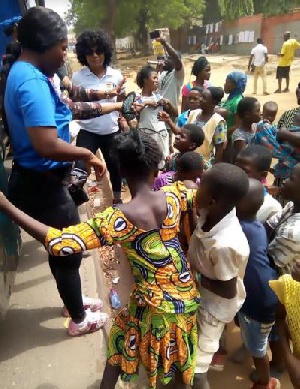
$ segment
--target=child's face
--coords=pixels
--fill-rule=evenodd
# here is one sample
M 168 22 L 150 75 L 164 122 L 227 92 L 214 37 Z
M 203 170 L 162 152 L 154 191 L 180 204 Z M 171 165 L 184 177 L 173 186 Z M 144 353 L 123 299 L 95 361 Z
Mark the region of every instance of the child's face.
M 195 90 L 191 90 L 189 93 L 188 100 L 188 106 L 190 110 L 192 110 L 199 109 L 200 107 L 201 94 L 199 91 Z
M 292 173 L 290 177 L 285 180 L 284 181 L 281 187 L 281 194 L 284 199 L 295 202 L 299 203 L 300 201 L 300 164 L 297 164 L 294 168 Z
M 266 178 L 267 172 L 263 171 L 258 171 L 257 166 L 256 168 L 255 164 L 251 158 L 252 157 L 241 157 L 238 155 L 236 159 L 236 160 L 235 164 L 245 172 L 249 178 L 252 178 L 257 180 L 260 181 L 265 178 Z
M 179 152 L 183 153 L 189 151 L 191 151 L 195 149 L 194 145 L 190 140 L 190 136 L 189 131 L 184 128 L 182 128 L 181 132 L 175 136 L 175 139 L 174 146 Z
M 278 110 L 279 109 L 274 108 L 264 107 L 263 110 L 263 119 L 269 121 L 271 123 L 273 123 L 275 120 Z
M 226 78 L 226 80 L 224 86 L 224 91 L 227 95 L 228 94 L 233 91 L 236 87 L 236 85 L 230 78 Z
M 261 120 L 260 103 L 257 101 L 254 106 L 254 108 L 252 112 L 249 112 L 249 122 L 253 123 L 257 123 Z
M 199 188 L 197 192 L 197 208 L 200 209 L 208 209 L 212 203 L 213 201 L 209 183 L 207 179 L 206 178 L 209 173 L 207 170 L 202 176 L 201 182 Z

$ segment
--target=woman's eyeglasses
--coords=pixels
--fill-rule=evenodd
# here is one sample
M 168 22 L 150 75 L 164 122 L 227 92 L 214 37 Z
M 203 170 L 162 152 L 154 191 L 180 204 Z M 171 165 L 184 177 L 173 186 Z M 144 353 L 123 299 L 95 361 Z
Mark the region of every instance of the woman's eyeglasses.
M 99 56 L 99 55 L 103 54 L 103 51 L 99 49 L 88 49 L 87 48 L 86 53 L 87 56 L 91 56 L 95 54 Z

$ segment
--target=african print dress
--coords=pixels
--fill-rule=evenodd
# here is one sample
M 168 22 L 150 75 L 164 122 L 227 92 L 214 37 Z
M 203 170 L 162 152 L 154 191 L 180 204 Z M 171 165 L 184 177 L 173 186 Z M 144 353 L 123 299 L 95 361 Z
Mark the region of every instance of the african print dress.
M 196 313 L 199 303 L 199 295 L 188 264 L 177 237 L 179 230 L 181 213 L 186 211 L 194 205 L 195 192 L 187 189 L 182 185 L 175 185 L 162 188 L 166 195 L 167 214 L 160 229 L 145 231 L 134 226 L 118 208 L 111 207 L 86 222 L 67 228 L 62 231 L 50 228 L 45 243 L 47 250 L 53 255 L 65 255 L 105 245 L 121 244 L 129 260 L 135 281 L 128 306 L 118 314 L 109 334 L 108 349 L 108 363 L 115 366 L 121 366 L 121 379 L 129 383 L 137 377 L 140 363 L 144 366 L 149 378 L 149 387 L 155 388 L 158 376 L 164 385 L 171 381 L 175 372 L 181 372 L 185 384 L 192 384 L 195 362 L 195 354 L 197 342 Z

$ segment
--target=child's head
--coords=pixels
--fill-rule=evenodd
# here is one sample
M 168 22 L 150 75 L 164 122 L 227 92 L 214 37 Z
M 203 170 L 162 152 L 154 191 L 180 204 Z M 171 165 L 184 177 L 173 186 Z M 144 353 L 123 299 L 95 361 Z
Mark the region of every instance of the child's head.
M 146 65 L 137 73 L 136 80 L 137 85 L 142 89 L 147 87 L 150 91 L 154 91 L 157 90 L 158 84 L 158 76 L 156 70 L 150 65 Z
M 188 97 L 188 108 L 191 110 L 199 109 L 200 107 L 201 96 L 204 88 L 195 86 L 190 91 Z
M 285 180 L 284 181 L 281 187 L 281 194 L 284 199 L 290 201 L 294 202 L 298 207 L 300 204 L 300 163 L 298 163 L 294 168 L 290 177 Z
M 261 181 L 266 178 L 272 162 L 272 154 L 266 147 L 259 145 L 251 145 L 241 150 L 237 156 L 235 164 L 243 170 L 244 170 L 248 177 Z
M 261 117 L 260 108 L 260 104 L 258 100 L 256 98 L 252 97 L 245 97 L 239 101 L 237 108 L 237 114 L 243 123 L 251 124 L 253 123 L 257 123 L 260 121 Z
M 118 160 L 122 177 L 143 180 L 149 180 L 149 182 L 153 182 L 154 177 L 158 170 L 158 166 L 163 158 L 162 152 L 156 141 L 152 138 L 144 134 L 138 132 L 138 130 L 130 130 L 132 131 L 122 133 L 116 137 L 115 142 L 114 149 L 118 158 Z
M 202 95 L 200 106 L 201 109 L 205 112 L 209 111 L 219 104 L 224 96 L 224 90 L 220 87 L 210 87 L 208 88 L 203 90 Z
M 272 124 L 275 120 L 276 116 L 278 112 L 278 105 L 276 102 L 270 101 L 268 102 L 266 102 L 263 106 L 263 119 L 268 121 Z
M 256 215 L 258 211 L 262 205 L 264 201 L 264 188 L 261 182 L 253 178 L 249 178 L 249 188 L 246 194 L 238 204 L 236 208 L 237 213 L 237 217 L 241 220 L 256 220 Z
M 205 136 L 202 128 L 201 127 L 194 124 L 186 124 L 181 130 L 179 134 L 176 135 L 175 139 L 174 146 L 180 153 L 184 153 L 190 151 L 192 151 L 199 147 L 203 144 Z
M 195 182 L 202 177 L 204 166 L 203 160 L 199 153 L 193 151 L 189 151 L 181 155 L 178 159 L 176 164 L 175 181 L 191 181 Z
M 203 174 L 200 186 L 197 195 L 197 203 L 199 209 L 205 209 L 209 212 L 214 210 L 220 212 L 230 212 L 241 200 L 247 193 L 249 185 L 249 181 L 245 172 L 237 166 L 226 163 L 217 163 Z

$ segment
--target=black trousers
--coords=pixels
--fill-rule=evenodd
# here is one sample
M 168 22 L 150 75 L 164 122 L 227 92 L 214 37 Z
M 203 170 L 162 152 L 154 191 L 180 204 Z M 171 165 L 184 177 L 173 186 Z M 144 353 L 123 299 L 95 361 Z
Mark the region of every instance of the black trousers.
M 121 192 L 121 178 L 118 163 L 115 157 L 112 152 L 112 150 L 116 133 L 105 135 L 101 135 L 94 133 L 81 129 L 78 134 L 76 144 L 76 146 L 86 148 L 95 154 L 98 149 L 100 149 L 102 153 L 106 163 L 110 176 L 112 187 L 113 192 Z M 84 163 L 81 161 L 76 162 L 76 167 L 83 169 L 85 169 Z
M 52 170 L 44 173 L 22 168 L 14 164 L 9 181 L 8 196 L 11 202 L 23 211 L 37 220 L 55 228 L 61 229 L 68 226 L 77 224 L 80 220 L 77 208 L 69 193 L 67 186 L 62 182 L 69 174 L 71 168 L 64 168 Z M 81 288 L 81 281 L 79 271 L 82 257 L 81 253 L 63 257 L 48 256 L 51 271 L 56 281 L 58 291 L 62 300 L 69 312 L 72 319 L 79 320 L 84 318 L 84 311 Z

